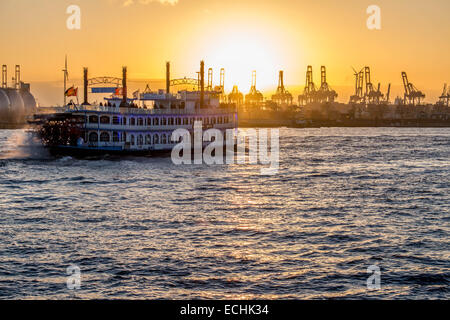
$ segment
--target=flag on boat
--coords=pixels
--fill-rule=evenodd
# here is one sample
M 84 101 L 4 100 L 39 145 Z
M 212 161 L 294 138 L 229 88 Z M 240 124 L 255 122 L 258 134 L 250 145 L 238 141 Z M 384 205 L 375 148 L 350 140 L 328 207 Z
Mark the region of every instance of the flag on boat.
M 69 97 L 72 96 L 77 96 L 78 88 L 76 88 L 73 86 L 69 88 L 65 91 L 65 96 Z
M 113 93 L 117 96 L 123 95 L 123 88 L 116 88 L 115 91 L 115 93 Z

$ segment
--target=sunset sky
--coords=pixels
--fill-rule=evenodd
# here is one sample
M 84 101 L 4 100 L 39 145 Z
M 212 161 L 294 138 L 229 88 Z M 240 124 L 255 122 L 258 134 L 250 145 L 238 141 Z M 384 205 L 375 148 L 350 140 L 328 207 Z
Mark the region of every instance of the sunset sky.
M 194 77 L 201 59 L 205 59 L 206 67 L 214 67 L 214 81 L 218 82 L 219 68 L 226 68 L 226 89 L 230 90 L 234 83 L 245 93 L 249 90 L 252 70 L 257 70 L 257 88 L 270 94 L 277 84 L 278 70 L 285 70 L 285 84 L 296 94 L 304 84 L 307 65 L 313 65 L 315 82 L 320 84 L 320 65 L 328 66 L 328 83 L 337 90 L 353 90 L 353 67 L 360 69 L 365 65 L 371 66 L 373 83 L 381 82 L 383 92 L 389 81 L 394 85 L 394 94 L 401 94 L 401 71 L 407 71 L 410 81 L 427 94 L 432 103 L 446 81 L 450 83 L 450 18 L 450 0 L 318 0 L 314 1 L 292 0 L 263 1 L 251 0 L 28 0 L 0 0 L 0 33 L 2 41 L 0 64 L 8 64 L 10 80 L 14 64 L 22 65 L 22 79 L 29 82 L 61 81 L 65 53 L 69 56 L 69 74 L 72 79 L 81 79 L 83 65 L 88 67 L 92 76 L 120 76 L 121 66 L 127 64 L 131 80 L 164 78 L 165 61 L 171 61 L 173 77 Z M 367 7 L 373 3 L 381 7 L 382 30 L 371 30 L 366 27 Z M 81 7 L 81 30 L 68 30 L 66 9 L 71 3 Z M 346 102 L 346 95 L 342 94 L 339 99 Z M 39 91 L 34 94 L 39 98 Z

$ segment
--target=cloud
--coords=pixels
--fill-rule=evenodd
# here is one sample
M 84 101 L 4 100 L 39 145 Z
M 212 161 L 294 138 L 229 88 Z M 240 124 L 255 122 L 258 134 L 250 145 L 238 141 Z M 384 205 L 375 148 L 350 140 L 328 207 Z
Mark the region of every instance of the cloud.
M 145 5 L 154 2 L 158 2 L 162 4 L 166 4 L 173 5 L 177 4 L 179 0 L 124 0 L 123 5 L 125 7 L 127 7 L 136 3 L 144 4 Z

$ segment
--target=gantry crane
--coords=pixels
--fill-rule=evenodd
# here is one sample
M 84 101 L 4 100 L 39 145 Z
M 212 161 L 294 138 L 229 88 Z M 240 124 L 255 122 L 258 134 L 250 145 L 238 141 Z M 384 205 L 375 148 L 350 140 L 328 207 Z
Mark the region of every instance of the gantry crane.
M 284 84 L 284 75 L 283 71 L 279 71 L 279 80 L 277 89 L 276 93 L 272 96 L 272 100 L 276 103 L 282 105 L 291 105 L 293 100 L 292 94 L 285 89 Z
M 450 95 L 450 88 L 447 88 L 447 84 L 444 84 L 443 92 L 439 98 L 439 100 L 438 104 L 443 105 L 449 107 Z
M 364 79 L 364 68 L 357 72 L 353 67 L 355 79 L 355 94 L 350 97 L 350 103 L 356 103 L 356 104 L 360 103 L 364 101 L 363 89 Z
M 254 105 L 258 105 L 262 103 L 263 101 L 263 96 L 261 92 L 256 89 L 256 71 L 252 71 L 252 82 L 251 86 L 250 91 L 245 97 L 245 103 L 247 104 Z
M 307 66 L 306 77 L 306 81 L 304 90 L 303 94 L 302 94 L 298 96 L 298 100 L 300 105 L 305 105 L 307 104 L 315 101 L 315 96 L 316 90 L 315 85 L 313 81 L 313 75 L 312 66 Z
M 403 103 L 406 104 L 412 105 L 416 105 L 416 101 L 417 101 L 417 105 L 420 105 L 421 99 L 425 98 L 425 94 L 418 90 L 413 84 L 409 82 L 406 72 L 402 72 L 402 76 L 405 93 L 404 94 L 404 98 Z
M 232 92 L 228 95 L 228 101 L 231 103 L 235 103 L 237 107 L 238 106 L 242 105 L 243 101 L 243 94 L 238 90 L 238 86 L 234 84 Z

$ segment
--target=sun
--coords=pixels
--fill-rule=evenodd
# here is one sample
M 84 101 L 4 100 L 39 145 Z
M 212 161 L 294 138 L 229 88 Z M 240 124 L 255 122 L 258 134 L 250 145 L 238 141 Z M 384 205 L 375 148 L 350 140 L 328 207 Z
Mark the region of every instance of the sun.
M 240 30 L 237 32 L 227 32 L 226 37 L 217 37 L 208 47 L 205 56 L 208 65 L 214 66 L 215 75 L 214 82 L 218 82 L 218 72 L 219 68 L 225 68 L 225 87 L 226 91 L 230 91 L 234 85 L 238 85 L 240 91 L 247 93 L 251 87 L 252 71 L 256 70 L 257 74 L 256 86 L 258 90 L 262 90 L 276 85 L 278 68 L 281 60 L 276 47 L 268 38 L 261 33 L 244 32 Z

